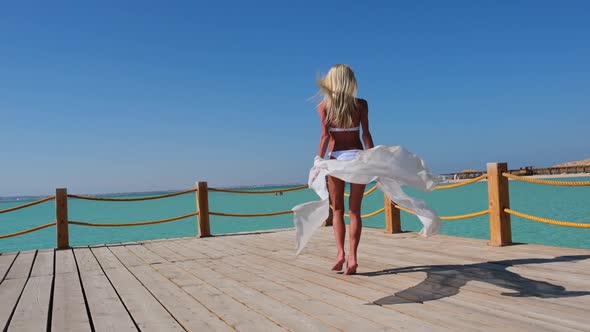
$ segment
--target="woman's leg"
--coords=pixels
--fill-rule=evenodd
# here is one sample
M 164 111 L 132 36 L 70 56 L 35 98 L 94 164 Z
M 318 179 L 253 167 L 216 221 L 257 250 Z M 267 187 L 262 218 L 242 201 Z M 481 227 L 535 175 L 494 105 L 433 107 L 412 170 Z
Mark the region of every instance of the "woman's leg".
M 337 249 L 337 255 L 335 263 L 331 270 L 337 271 L 341 271 L 345 260 L 344 242 L 346 230 L 344 222 L 344 188 L 345 182 L 335 177 L 328 176 L 328 186 L 333 213 L 333 218 L 332 220 Z
M 349 257 L 346 270 L 344 274 L 355 274 L 358 265 L 357 260 L 357 251 L 359 244 L 362 230 L 361 209 L 361 205 L 365 188 L 365 184 L 351 184 L 349 203 L 350 223 L 349 232 L 350 230 L 350 244 Z

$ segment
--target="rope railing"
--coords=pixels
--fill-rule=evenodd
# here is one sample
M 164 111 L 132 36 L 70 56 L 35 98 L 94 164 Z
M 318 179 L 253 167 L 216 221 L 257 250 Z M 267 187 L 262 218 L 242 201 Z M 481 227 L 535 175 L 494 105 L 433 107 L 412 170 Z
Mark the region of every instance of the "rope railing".
M 363 193 L 363 196 L 366 196 L 370 194 L 376 190 L 377 190 L 377 186 L 375 185 L 374 187 L 368 190 Z M 344 193 L 344 196 L 349 197 L 350 197 L 350 194 L 348 193 Z
M 57 189 L 55 196 L 46 197 L 29 203 L 0 210 L 0 214 L 22 209 L 53 200 L 55 200 L 55 222 L 8 234 L 0 235 L 0 239 L 9 238 L 56 226 L 57 232 L 57 249 L 69 248 L 69 239 L 68 224 L 89 227 L 128 227 L 161 224 L 197 216 L 198 237 L 211 236 L 210 227 L 210 216 L 253 218 L 294 214 L 292 210 L 254 213 L 242 213 L 209 211 L 209 192 L 216 192 L 242 194 L 275 194 L 307 189 L 307 185 L 298 186 L 269 190 L 260 190 L 254 189 L 248 190 L 213 188 L 208 188 L 207 182 L 197 182 L 194 189 L 192 189 L 152 196 L 136 197 L 103 197 L 67 194 L 67 190 L 63 188 Z M 509 188 L 509 179 L 533 183 L 560 186 L 590 186 L 590 181 L 557 181 L 529 178 L 508 172 L 507 163 L 488 163 L 487 172 L 477 177 L 457 183 L 435 186 L 436 190 L 452 189 L 475 183 L 487 178 L 488 200 L 489 209 L 460 215 L 440 216 L 440 220 L 458 220 L 489 215 L 490 233 L 490 245 L 496 246 L 509 245 L 511 241 L 511 230 L 510 215 L 516 216 L 538 222 L 567 227 L 585 228 L 590 229 L 590 223 L 564 221 L 539 217 L 516 211 L 510 209 Z M 165 219 L 123 223 L 110 223 L 69 220 L 68 213 L 68 198 L 98 201 L 122 202 L 154 200 L 182 195 L 196 192 L 196 212 Z M 384 213 L 385 223 L 385 232 L 390 233 L 401 233 L 401 211 L 416 215 L 416 212 L 396 204 L 384 195 L 384 206 L 370 213 L 360 215 L 364 218 L 368 218 Z M 363 192 L 363 197 L 372 194 L 378 189 L 376 183 L 373 187 Z M 331 225 L 330 217 L 324 225 Z M 350 213 L 343 216 L 350 218 Z M 343 194 L 349 198 L 349 193 Z
M 180 216 L 165 219 L 148 221 L 127 223 L 96 223 L 90 222 L 74 221 L 70 220 L 69 224 L 82 226 L 97 227 L 121 227 L 140 226 L 158 224 L 170 222 L 175 221 L 182 219 L 199 215 L 199 211 L 194 213 L 192 213 Z
M 441 221 L 442 220 L 454 220 L 465 219 L 485 215 L 489 213 L 489 210 L 484 210 L 480 211 L 466 214 L 450 216 L 440 216 Z M 416 212 L 398 205 L 395 205 L 396 208 L 400 210 L 408 213 L 416 216 Z
M 1 214 L 22 209 L 36 205 L 55 199 L 55 196 L 50 196 L 45 198 L 37 200 L 32 202 L 17 206 L 1 210 L 0 209 L 0 214 Z
M 443 220 L 454 220 L 465 219 L 485 215 L 489 213 L 489 210 L 484 210 L 476 212 L 461 215 L 449 216 L 441 216 L 440 219 Z
M 503 176 L 507 178 L 519 181 L 538 184 L 557 186 L 590 186 L 590 181 L 560 181 L 548 180 L 533 178 L 529 178 L 515 175 L 508 173 L 502 173 Z
M 291 210 L 286 210 L 284 211 L 273 212 L 265 213 L 255 213 L 247 214 L 239 213 L 241 214 L 235 213 L 215 212 L 209 211 L 209 215 L 221 216 L 234 217 L 260 217 L 273 216 L 280 215 L 291 214 L 294 212 Z
M 400 210 L 408 213 L 413 215 L 417 215 L 415 214 L 417 213 L 411 210 L 398 205 L 394 205 L 395 207 L 396 208 Z
M 440 185 L 435 187 L 435 190 L 440 190 L 451 189 L 468 185 L 479 181 L 487 178 L 488 177 L 487 173 L 482 175 L 475 178 L 459 182 L 459 183 L 452 184 L 446 185 Z
M 548 218 L 544 218 L 523 213 L 506 208 L 504 211 L 509 214 L 526 219 L 538 222 L 549 224 L 566 227 L 583 228 L 590 228 L 590 223 L 583 223 L 564 221 L 557 220 Z
M 25 230 L 12 233 L 8 234 L 0 235 L 0 239 L 10 238 L 13 237 L 33 232 L 56 225 L 56 222 L 52 222 Z
M 264 213 L 259 213 L 247 214 L 239 213 L 241 214 L 235 213 L 229 213 L 217 212 L 209 211 L 209 215 L 221 216 L 236 217 L 261 217 L 281 215 L 290 214 L 294 212 L 291 210 L 287 210 L 283 211 Z M 382 208 L 375 211 L 361 216 L 362 218 L 366 218 L 371 217 L 383 212 L 386 208 Z M 344 214 L 345 217 L 350 217 L 350 214 Z
M 128 198 L 103 197 L 89 196 L 82 195 L 68 194 L 68 198 L 73 198 L 86 200 L 99 201 L 121 201 L 121 202 L 125 201 L 129 202 L 130 201 L 142 201 L 159 199 L 177 196 L 195 192 L 198 190 L 195 188 L 191 189 L 172 193 L 153 196 L 149 196 Z
M 270 190 L 236 190 L 232 189 L 212 188 L 208 188 L 209 191 L 216 192 L 230 193 L 245 194 L 268 194 L 286 192 L 295 191 L 305 189 L 309 188 L 308 187 L 307 185 L 301 185 L 303 186 L 299 186 L 282 189 Z
M 384 212 L 385 208 L 381 208 L 373 212 L 367 214 L 361 215 L 361 218 L 368 218 L 374 216 L 383 212 Z M 344 214 L 345 217 L 350 217 L 350 214 Z
M 434 189 L 436 190 L 440 190 L 451 189 L 460 187 L 468 185 L 482 180 L 487 178 L 487 173 L 482 175 L 475 178 L 448 185 L 440 185 L 435 187 Z M 374 187 L 364 192 L 363 195 L 366 196 L 378 189 L 376 185 Z M 350 197 L 350 193 L 344 193 L 345 197 Z

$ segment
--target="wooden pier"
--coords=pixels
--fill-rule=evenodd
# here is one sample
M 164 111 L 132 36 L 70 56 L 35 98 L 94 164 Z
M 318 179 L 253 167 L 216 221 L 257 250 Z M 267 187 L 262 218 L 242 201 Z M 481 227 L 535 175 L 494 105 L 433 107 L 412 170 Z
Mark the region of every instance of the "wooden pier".
M 301 256 L 294 257 L 294 230 L 197 238 L 185 238 L 56 250 L 45 250 L 0 254 L 0 329 L 13 331 L 339 331 L 590 331 L 590 250 L 572 249 L 526 244 L 501 247 L 487 246 L 486 241 L 440 235 L 425 239 L 413 233 L 385 234 L 382 230 L 364 229 L 360 248 L 359 275 L 346 276 L 329 270 L 336 253 L 332 230 L 324 227 L 317 233 Z
M 364 228 L 359 255 L 359 273 L 353 277 L 330 271 L 336 253 L 332 231 L 328 226 L 319 230 L 301 256 L 295 258 L 295 230 L 288 230 L 216 236 L 211 234 L 209 216 L 260 218 L 293 213 L 291 210 L 248 214 L 209 210 L 208 192 L 259 195 L 304 190 L 307 186 L 270 190 L 239 190 L 208 187 L 206 182 L 198 182 L 192 189 L 155 196 L 137 197 L 97 197 L 69 194 L 66 189 L 56 189 L 55 195 L 0 211 L 7 213 L 55 200 L 55 221 L 8 234 L 0 234 L 0 240 L 56 226 L 56 249 L 0 254 L 0 328 L 7 331 L 359 331 L 590 331 L 590 250 L 512 243 L 511 215 L 555 226 L 590 229 L 590 223 L 543 218 L 510 209 L 509 179 L 554 186 L 590 186 L 590 181 L 555 181 L 522 177 L 510 173 L 506 163 L 488 163 L 487 173 L 461 183 L 438 185 L 435 190 L 451 189 L 488 179 L 488 209 L 460 215 L 440 216 L 443 221 L 489 215 L 490 241 L 437 235 L 426 239 L 414 233 L 402 233 L 400 211 L 417 214 L 384 196 L 384 207 L 361 216 L 365 219 L 384 212 L 385 229 L 381 230 Z M 68 215 L 68 199 L 121 202 L 162 199 L 196 192 L 196 212 L 158 220 L 112 223 L 101 221 L 71 220 Z M 199 237 L 70 248 L 69 225 L 88 227 L 135 227 L 172 222 L 196 216 Z M 377 190 L 374 186 L 363 194 L 368 195 Z

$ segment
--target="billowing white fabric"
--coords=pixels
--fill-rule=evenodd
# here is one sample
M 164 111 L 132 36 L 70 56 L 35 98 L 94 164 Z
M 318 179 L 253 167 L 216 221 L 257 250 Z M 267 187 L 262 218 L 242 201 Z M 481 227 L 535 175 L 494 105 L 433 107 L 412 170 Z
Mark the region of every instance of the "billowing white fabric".
M 294 214 L 294 222 L 296 230 L 296 255 L 299 255 L 313 234 L 329 216 L 329 196 L 325 176 L 330 175 L 350 183 L 365 184 L 375 181 L 378 188 L 386 194 L 392 201 L 401 206 L 415 211 L 418 217 L 424 226 L 419 233 L 424 236 L 430 236 L 437 233 L 441 226 L 440 217 L 420 199 L 410 197 L 401 189 L 404 184 L 423 191 L 432 191 L 440 179 L 432 175 L 421 158 L 400 146 L 377 146 L 373 148 L 362 151 L 352 160 L 326 160 L 319 157 L 315 158 L 313 166 L 310 171 L 308 183 L 309 187 L 315 191 L 321 200 L 309 202 L 295 206 L 292 210 Z

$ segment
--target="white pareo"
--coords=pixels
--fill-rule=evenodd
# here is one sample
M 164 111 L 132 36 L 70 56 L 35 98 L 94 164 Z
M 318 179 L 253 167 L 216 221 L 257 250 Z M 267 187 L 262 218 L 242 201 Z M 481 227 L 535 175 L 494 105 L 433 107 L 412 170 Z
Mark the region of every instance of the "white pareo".
M 439 216 L 420 199 L 410 197 L 401 188 L 405 185 L 424 191 L 432 191 L 440 179 L 432 175 L 421 158 L 400 146 L 377 146 L 373 148 L 362 151 L 352 160 L 326 160 L 319 157 L 315 158 L 313 166 L 310 171 L 308 183 L 310 188 L 314 190 L 321 200 L 304 203 L 296 206 L 292 209 L 294 213 L 294 223 L 296 230 L 296 255 L 299 255 L 313 234 L 329 216 L 329 196 L 325 177 L 329 175 L 350 183 L 366 184 L 375 181 L 378 188 L 386 194 L 392 201 L 401 206 L 414 211 L 424 226 L 419 233 L 424 236 L 430 236 L 436 234 L 440 229 L 441 225 Z

